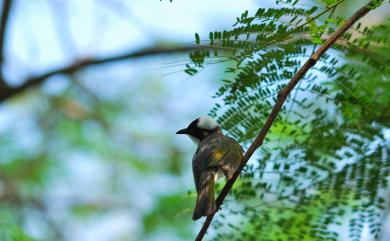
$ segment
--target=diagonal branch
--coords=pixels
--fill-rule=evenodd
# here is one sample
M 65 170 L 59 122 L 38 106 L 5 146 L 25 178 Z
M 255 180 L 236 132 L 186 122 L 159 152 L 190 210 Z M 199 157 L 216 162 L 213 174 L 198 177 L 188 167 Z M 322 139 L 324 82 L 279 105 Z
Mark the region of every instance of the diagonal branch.
M 216 210 L 218 210 L 231 189 L 236 180 L 252 155 L 262 144 L 267 134 L 278 114 L 288 96 L 294 88 L 309 70 L 309 69 L 315 65 L 317 61 L 340 37 L 344 33 L 357 21 L 364 16 L 378 4 L 378 0 L 371 0 L 370 2 L 355 12 L 356 13 L 335 32 L 331 35 L 325 43 L 314 53 L 312 55 L 298 71 L 295 75 L 279 93 L 278 98 L 269 116 L 258 135 L 245 154 L 238 169 L 230 180 L 228 180 L 221 192 L 216 201 Z M 215 212 L 207 217 L 195 240 L 196 241 L 201 241 L 214 217 Z
M 186 46 L 182 47 L 174 46 L 158 46 L 154 47 L 146 48 L 141 50 L 103 58 L 90 58 L 82 60 L 60 68 L 49 71 L 43 74 L 27 78 L 22 82 L 23 84 L 13 88 L 9 88 L 4 91 L 0 90 L 0 102 L 1 102 L 31 87 L 41 84 L 51 77 L 60 74 L 68 74 L 73 73 L 87 67 L 99 65 L 107 63 L 122 61 L 157 55 L 168 54 L 182 53 L 187 52 L 194 50 L 206 49 L 208 47 Z

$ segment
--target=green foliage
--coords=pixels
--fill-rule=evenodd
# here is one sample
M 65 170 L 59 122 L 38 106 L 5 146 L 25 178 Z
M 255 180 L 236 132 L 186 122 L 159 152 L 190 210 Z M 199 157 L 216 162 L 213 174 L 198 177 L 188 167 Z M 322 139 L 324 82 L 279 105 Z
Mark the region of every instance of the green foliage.
M 149 213 L 144 217 L 144 228 L 147 233 L 151 233 L 152 229 L 171 229 L 178 234 L 183 238 L 191 239 L 192 235 L 193 235 L 191 230 L 188 225 L 191 221 L 193 201 L 194 201 L 193 197 L 188 196 L 184 196 L 181 194 L 179 195 L 174 195 L 162 197 L 160 201 L 156 207 Z M 177 223 L 173 228 L 172 223 Z
M 68 231 L 71 226 L 79 226 L 83 231 L 92 223 L 104 221 L 119 213 L 137 224 L 137 230 L 124 230 L 142 240 L 151 239 L 161 231 L 175 233 L 171 237 L 186 239 L 193 235 L 191 215 L 194 199 L 185 195 L 187 187 L 179 184 L 181 196 L 175 194 L 178 190 L 164 183 L 179 183 L 184 169 L 190 168 L 190 162 L 185 161 L 183 150 L 172 139 L 172 133 L 163 134 L 160 128 L 154 128 L 154 124 L 161 124 L 160 120 L 156 122 L 155 117 L 168 112 L 167 95 L 159 79 L 140 82 L 136 88 L 123 87 L 107 100 L 93 92 L 98 90 L 86 88 L 74 83 L 62 93 L 54 96 L 37 91 L 32 93 L 21 106 L 30 111 L 21 120 L 27 120 L 31 129 L 19 125 L 22 121 L 9 124 L 13 128 L 1 128 L 0 143 L 1 147 L 0 172 L 0 241 L 31 241 L 23 232 L 31 232 L 31 227 L 38 231 L 33 234 L 45 240 L 73 240 L 75 235 Z M 149 207 L 141 207 L 145 202 L 145 195 L 153 201 Z M 145 113 L 153 119 L 153 125 L 145 121 Z M 180 233 L 168 227 L 180 227 Z M 154 188 L 158 185 L 167 185 L 163 188 Z M 93 79 L 94 88 L 98 80 Z M 104 78 L 104 92 L 107 90 Z M 7 218 L 2 213 L 7 211 Z M 126 79 L 126 83 L 134 84 Z
M 390 128 L 390 67 L 390 38 L 390 21 L 380 26 L 362 28 L 360 22 L 343 36 L 316 64 L 293 91 L 278 116 L 257 156 L 258 162 L 250 162 L 247 172 L 242 174 L 240 183 L 233 191 L 235 202 L 227 208 L 213 226 L 218 230 L 214 240 L 260 240 L 302 240 L 339 240 L 339 228 L 349 219 L 349 236 L 351 240 L 360 240 L 363 226 L 367 223 L 372 237 L 378 240 L 381 232 L 382 220 L 388 200 L 386 194 L 390 174 L 389 141 L 385 134 Z M 227 52 L 231 54 L 223 59 L 231 64 L 224 70 L 230 77 L 222 80 L 222 84 L 215 96 L 219 101 L 210 112 L 230 135 L 244 143 L 250 143 L 260 130 L 276 101 L 276 96 L 315 49 L 347 19 L 334 15 L 335 9 L 342 1 L 324 1 L 327 5 L 325 9 L 296 7 L 297 1 L 276 1 L 281 8 L 260 9 L 254 14 L 244 12 L 236 21 L 232 29 L 210 32 L 208 44 L 214 51 L 214 56 L 207 50 L 198 50 L 189 55 L 193 65 L 188 65 L 186 72 L 192 75 L 207 65 L 207 60 Z M 200 36 L 196 35 L 196 44 L 201 43 Z
M 4 212 L 0 212 L 0 240 L 3 241 L 35 241 L 27 235 L 25 233 L 20 227 L 13 222 L 10 213 Z
M 18 226 L 14 225 L 0 224 L 0 239 L 3 241 L 33 241 L 33 239 L 27 236 Z

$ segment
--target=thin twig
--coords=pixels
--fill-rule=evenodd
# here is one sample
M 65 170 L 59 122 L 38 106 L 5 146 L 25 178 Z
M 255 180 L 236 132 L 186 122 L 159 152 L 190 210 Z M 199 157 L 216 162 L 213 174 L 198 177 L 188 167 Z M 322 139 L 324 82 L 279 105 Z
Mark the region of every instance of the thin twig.
M 335 8 L 340 4 L 346 0 L 339 0 L 339 1 L 329 6 L 323 11 L 312 17 L 307 20 L 307 21 L 295 28 L 295 30 L 298 30 L 303 27 L 317 19 L 329 11 L 333 10 Z M 287 38 L 289 37 L 290 33 L 289 33 L 285 36 L 281 38 L 283 39 L 277 39 L 268 43 L 267 44 L 267 45 L 271 45 L 277 43 L 277 42 L 281 42 Z
M 216 210 L 219 210 L 224 200 L 243 169 L 252 155 L 262 144 L 267 134 L 278 114 L 288 96 L 293 89 L 304 76 L 310 68 L 314 66 L 319 58 L 335 43 L 340 36 L 344 33 L 357 21 L 364 16 L 371 10 L 372 10 L 376 0 L 372 0 L 361 8 L 347 21 L 342 26 L 330 36 L 326 42 L 310 57 L 289 82 L 279 93 L 277 101 L 274 106 L 271 113 L 262 128 L 260 132 L 245 154 L 238 169 L 230 180 L 228 180 L 221 192 L 216 201 Z M 200 241 L 202 240 L 206 232 L 214 217 L 215 212 L 207 217 L 195 240 Z

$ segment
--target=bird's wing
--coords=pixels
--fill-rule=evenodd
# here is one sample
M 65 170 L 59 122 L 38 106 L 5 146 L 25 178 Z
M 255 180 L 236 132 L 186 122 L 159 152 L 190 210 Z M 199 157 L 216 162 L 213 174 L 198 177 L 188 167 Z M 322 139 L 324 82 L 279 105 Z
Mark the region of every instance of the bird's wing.
M 202 182 L 208 178 L 202 178 L 208 175 L 210 171 L 213 172 L 218 170 L 213 170 L 213 167 L 219 167 L 218 163 L 222 157 L 216 158 L 220 155 L 218 151 L 221 147 L 222 141 L 219 135 L 214 135 L 216 136 L 211 136 L 205 140 L 200 143 L 195 154 L 194 155 L 192 163 L 193 172 L 196 189 L 198 194 L 202 186 Z
M 238 166 L 243 156 L 243 149 L 234 139 L 225 136 L 224 141 L 224 145 L 228 146 L 227 150 L 225 154 L 222 159 L 222 165 L 229 163 Z
M 225 136 L 221 136 L 214 142 L 211 153 L 208 157 L 208 167 L 220 167 L 226 164 L 231 163 L 229 164 L 234 164 L 234 166 L 238 165 L 242 157 L 242 149 L 240 145 L 233 139 L 229 137 Z
M 196 189 L 197 193 L 199 194 L 201 186 L 200 187 L 200 182 L 201 168 L 199 164 L 199 161 L 198 150 L 194 155 L 193 157 L 192 164 L 193 175 Z
M 225 146 L 230 146 L 220 162 L 221 164 L 222 170 L 225 175 L 228 179 L 231 179 L 234 173 L 237 169 L 238 168 L 243 157 L 243 150 L 241 146 L 235 141 L 229 137 L 225 137 L 227 138 Z
M 209 171 L 216 171 L 223 166 L 228 165 L 233 172 L 238 166 L 242 157 L 242 148 L 236 141 L 229 137 L 222 135 L 215 135 L 200 143 L 192 161 L 194 178 L 195 183 L 197 191 L 201 188 L 201 176 L 205 174 L 204 172 Z

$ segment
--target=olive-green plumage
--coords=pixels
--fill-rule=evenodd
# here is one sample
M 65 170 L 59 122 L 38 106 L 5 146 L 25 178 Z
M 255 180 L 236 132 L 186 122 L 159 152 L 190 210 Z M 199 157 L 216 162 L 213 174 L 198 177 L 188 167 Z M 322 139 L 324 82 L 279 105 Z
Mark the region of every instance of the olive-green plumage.
M 243 156 L 243 151 L 240 145 L 233 139 L 227 136 L 223 135 L 222 131 L 217 122 L 207 116 L 203 116 L 191 122 L 189 126 L 176 132 L 176 134 L 187 134 L 194 142 L 198 144 L 198 147 L 192 161 L 193 174 L 197 193 L 197 197 L 196 204 L 193 215 L 193 220 L 196 220 L 203 216 L 207 216 L 215 212 L 216 206 L 214 195 L 214 184 L 218 177 L 224 175 L 230 180 L 237 169 Z
M 200 142 L 192 162 L 193 172 L 196 189 L 198 195 L 195 208 L 193 215 L 193 220 L 199 219 L 200 217 L 208 215 L 215 212 L 216 205 L 214 195 L 214 185 L 217 178 L 223 174 L 229 179 L 230 179 L 238 167 L 243 156 L 242 148 L 235 140 L 222 134 L 223 133 L 219 130 L 209 135 Z

